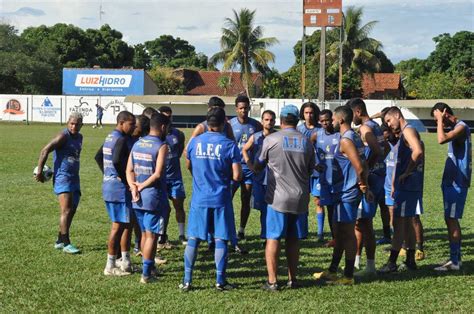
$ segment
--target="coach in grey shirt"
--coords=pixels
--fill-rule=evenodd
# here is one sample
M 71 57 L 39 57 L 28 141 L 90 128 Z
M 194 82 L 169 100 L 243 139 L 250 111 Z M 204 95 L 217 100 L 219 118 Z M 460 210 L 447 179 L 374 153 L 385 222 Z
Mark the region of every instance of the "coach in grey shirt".
M 296 271 L 299 258 L 299 239 L 307 238 L 308 226 L 309 180 L 315 164 L 314 150 L 308 139 L 296 129 L 299 118 L 299 109 L 293 105 L 288 105 L 282 108 L 280 115 L 281 126 L 282 130 L 267 136 L 264 140 L 258 160 L 255 166 L 249 162 L 251 168 L 258 172 L 267 165 L 267 188 L 265 199 L 267 203 L 266 230 L 266 243 L 265 256 L 268 274 L 268 280 L 262 288 L 272 291 L 278 290 L 277 277 L 278 262 L 280 250 L 280 239 L 285 237 L 286 245 L 286 252 L 288 267 L 288 287 L 297 288 Z

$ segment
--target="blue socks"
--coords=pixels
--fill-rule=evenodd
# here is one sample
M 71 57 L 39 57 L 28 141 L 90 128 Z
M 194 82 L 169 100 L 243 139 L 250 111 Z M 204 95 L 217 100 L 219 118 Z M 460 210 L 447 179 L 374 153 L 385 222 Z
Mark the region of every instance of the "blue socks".
M 460 251 L 461 245 L 460 247 L 460 242 L 450 242 L 450 259 L 453 264 L 458 265 L 459 261 Z
M 192 281 L 192 274 L 197 255 L 198 252 L 199 240 L 195 238 L 189 238 L 184 252 L 184 278 L 183 282 L 186 283 L 191 283 Z
M 324 212 L 322 213 L 317 213 L 317 217 L 316 215 L 317 221 L 318 230 L 317 233 L 318 237 L 322 237 L 323 236 L 324 228 L 325 213 Z
M 149 277 L 151 276 L 151 272 L 154 268 L 154 264 L 155 264 L 154 260 L 151 260 L 143 259 L 143 271 L 142 273 L 144 277 Z
M 227 258 L 228 252 L 227 241 L 220 239 L 216 239 L 215 242 L 216 243 L 215 252 L 216 275 L 216 282 L 221 285 L 225 284 L 226 280 L 226 276 Z

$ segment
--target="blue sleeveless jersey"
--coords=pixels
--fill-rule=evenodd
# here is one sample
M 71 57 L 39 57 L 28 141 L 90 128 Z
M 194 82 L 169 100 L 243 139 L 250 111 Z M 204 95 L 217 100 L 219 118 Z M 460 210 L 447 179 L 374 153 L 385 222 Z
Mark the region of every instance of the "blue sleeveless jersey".
M 382 153 L 382 155 L 377 159 L 375 163 L 371 169 L 369 169 L 369 173 L 382 177 L 384 177 L 386 172 L 386 168 L 383 153 L 385 149 L 385 141 L 382 130 L 378 124 L 372 120 L 368 120 L 363 124 L 369 127 L 372 131 L 377 140 L 377 142 Z M 371 153 L 371 149 L 367 145 L 365 148 L 365 155 L 367 161 Z
M 136 142 L 133 147 L 131 153 L 133 168 L 135 175 L 136 182 L 141 183 L 145 181 L 155 172 L 157 159 L 159 150 L 164 143 L 158 136 L 147 135 Z M 166 176 L 164 172 L 160 179 L 154 182 L 154 184 L 144 189 L 140 193 L 140 200 L 133 203 L 133 208 L 150 211 L 158 211 L 168 207 L 166 184 Z
M 243 146 L 247 143 L 247 142 L 251 135 L 257 132 L 261 129 L 260 123 L 256 120 L 252 118 L 248 118 L 247 124 L 241 124 L 236 116 L 229 121 L 232 128 L 233 133 L 239 149 L 241 153 Z M 242 168 L 248 168 L 243 158 L 242 153 L 241 158 Z
M 67 129 L 63 129 L 63 133 L 66 137 L 66 142 L 63 147 L 54 150 L 53 155 L 54 173 L 53 180 L 53 184 L 55 188 L 55 191 L 61 191 L 66 190 L 69 192 L 80 191 L 80 180 L 79 176 L 80 162 L 80 155 L 82 147 L 83 136 L 79 133 L 73 136 Z
M 253 142 L 253 147 L 249 154 L 250 159 L 255 162 L 258 157 L 258 152 L 261 150 L 265 136 L 263 135 L 263 131 L 260 131 L 253 134 L 254 139 Z M 255 183 L 264 185 L 266 183 L 267 167 L 264 167 L 266 168 L 259 173 L 255 175 L 253 179 Z
M 418 161 L 415 168 L 411 174 L 406 178 L 403 184 L 399 184 L 399 179 L 400 175 L 404 173 L 408 166 L 411 160 L 411 156 L 412 152 L 411 148 L 405 142 L 403 132 L 401 132 L 397 153 L 397 161 L 396 165 L 395 174 L 394 185 L 396 190 L 411 191 L 423 191 L 423 187 L 424 167 L 423 160 Z M 411 125 L 407 124 L 404 128 L 413 128 L 416 133 L 418 138 L 420 138 L 418 132 Z
M 388 143 L 390 147 L 390 151 L 386 157 L 385 160 L 386 168 L 386 172 L 384 186 L 385 191 L 391 191 L 392 185 L 392 181 L 394 170 L 396 165 L 397 157 L 397 153 L 399 142 L 399 141 L 395 144 L 393 144 L 389 142 Z
M 187 150 L 187 157 L 191 162 L 192 168 L 193 190 L 191 202 L 192 206 L 196 206 L 210 208 L 217 208 L 224 207 L 232 199 L 231 184 L 233 163 L 240 163 L 240 152 L 235 142 L 229 139 L 224 134 L 213 132 L 206 132 L 194 138 L 189 142 Z
M 470 187 L 472 168 L 472 146 L 470 128 L 462 121 L 458 121 L 455 126 L 461 125 L 464 129 L 464 135 L 461 142 L 455 140 L 448 143 L 448 156 L 446 160 L 445 165 L 442 182 L 442 186 L 465 187 Z
M 358 177 L 349 159 L 340 152 L 340 141 L 335 150 L 335 158 L 339 172 L 338 176 L 339 179 L 336 183 L 333 178 L 334 191 L 341 194 L 341 201 L 346 202 L 352 202 L 358 200 L 361 194 L 358 184 Z M 341 140 L 345 138 L 351 140 L 354 144 L 358 152 L 360 158 L 364 163 L 365 159 L 365 147 L 359 135 L 351 129 L 345 132 L 341 137 Z
M 117 130 L 113 130 L 107 137 L 103 145 L 103 161 L 104 171 L 102 188 L 102 192 L 104 201 L 111 202 L 125 202 L 125 194 L 127 190 L 126 183 L 121 180 L 118 173 L 113 164 L 113 155 L 115 148 L 116 143 L 119 139 L 126 136 Z M 130 139 L 128 142 L 130 143 Z
M 180 164 L 180 155 L 184 146 L 184 142 L 180 142 L 180 139 L 184 139 L 184 135 L 181 134 L 182 132 L 175 128 L 171 128 L 169 133 L 166 138 L 166 142 L 168 145 L 168 151 L 166 169 L 166 178 L 170 180 L 182 179 L 182 176 Z
M 327 133 L 322 127 L 317 132 L 317 140 L 315 144 L 316 158 L 318 164 L 324 165 L 324 171 L 320 173 L 319 179 L 321 185 L 330 186 L 332 190 L 334 172 L 337 170 L 334 166 L 335 159 L 335 152 L 340 140 L 340 133 L 336 132 L 332 134 Z M 335 175 L 337 176 L 337 172 Z
M 303 122 L 302 124 L 298 125 L 296 129 L 301 133 L 309 140 L 311 139 L 312 134 L 318 132 L 319 129 L 320 131 L 320 126 L 318 125 L 316 125 L 313 129 L 307 128 L 306 124 Z M 311 177 L 316 178 L 320 176 L 320 173 L 315 170 L 314 170 Z M 316 149 L 315 152 L 316 154 Z

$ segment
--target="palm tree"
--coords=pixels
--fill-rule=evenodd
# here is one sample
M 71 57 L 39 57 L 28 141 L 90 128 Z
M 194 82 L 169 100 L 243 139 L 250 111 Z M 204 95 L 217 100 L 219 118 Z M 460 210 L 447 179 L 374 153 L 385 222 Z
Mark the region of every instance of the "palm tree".
M 249 96 L 249 86 L 252 82 L 251 77 L 252 70 L 256 70 L 264 75 L 269 69 L 268 62 L 274 62 L 275 58 L 274 54 L 266 49 L 279 41 L 275 37 L 262 38 L 263 30 L 261 26 L 254 26 L 255 9 L 253 12 L 245 8 L 237 12 L 233 9 L 234 19 L 228 18 L 225 19 L 225 27 L 222 28 L 222 35 L 220 42 L 222 50 L 211 57 L 210 62 L 213 65 L 222 62 L 224 71 L 236 68 L 240 68 L 241 78 L 247 94 Z
M 381 63 L 376 54 L 381 51 L 382 43 L 372 38 L 368 37 L 373 28 L 379 21 L 371 21 L 362 26 L 363 7 L 359 7 L 349 6 L 346 11 L 344 16 L 343 39 L 342 44 L 343 48 L 342 61 L 343 69 L 352 71 L 359 74 L 366 73 L 372 73 L 380 71 Z M 339 42 L 335 42 L 330 47 L 328 54 L 331 64 L 329 71 L 337 71 L 340 45 L 339 47 Z

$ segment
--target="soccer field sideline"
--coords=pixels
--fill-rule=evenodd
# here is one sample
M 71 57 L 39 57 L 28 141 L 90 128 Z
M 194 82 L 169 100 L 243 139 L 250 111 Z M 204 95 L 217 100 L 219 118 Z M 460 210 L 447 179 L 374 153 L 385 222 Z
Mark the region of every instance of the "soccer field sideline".
M 438 275 L 431 268 L 446 257 L 448 251 L 446 228 L 444 223 L 440 185 L 447 147 L 438 145 L 435 134 L 422 134 L 426 149 L 424 200 L 425 214 L 422 218 L 424 224 L 427 259 L 419 263 L 420 269 L 417 273 L 406 273 L 367 280 L 353 287 L 320 287 L 311 278 L 312 272 L 328 267 L 332 250 L 316 246 L 314 204 L 311 204 L 310 221 L 310 239 L 303 241 L 299 274 L 303 289 L 270 294 L 259 290 L 266 276 L 262 242 L 258 238 L 258 213 L 252 211 L 247 231 L 249 240 L 242 243 L 252 251 L 246 256 L 231 255 L 229 262 L 229 280 L 240 285 L 238 290 L 220 295 L 211 288 L 214 281 L 213 255 L 206 254 L 202 245 L 198 258 L 194 283 L 197 289 L 188 295 L 180 294 L 177 287 L 183 275 L 182 247 L 162 253 L 170 261 L 163 268 L 163 274 L 157 283 L 146 287 L 140 286 L 138 274 L 123 278 L 106 278 L 101 274 L 106 260 L 106 241 L 110 226 L 101 197 L 101 174 L 93 158 L 112 126 L 99 130 L 83 126 L 84 144 L 81 156 L 81 183 L 83 196 L 72 227 L 71 238 L 84 252 L 79 256 L 65 255 L 51 248 L 57 231 L 58 206 L 50 184 L 37 184 L 32 177 L 32 171 L 37 161 L 40 149 L 63 127 L 57 125 L 35 124 L 29 125 L 1 122 L 0 126 L 1 168 L 2 177 L 0 193 L 1 204 L 0 219 L 2 223 L 1 236 L 0 304 L 5 312 L 38 310 L 45 311 L 185 311 L 231 312 L 308 311 L 472 311 L 474 290 L 474 234 L 473 193 L 469 192 L 463 221 L 463 270 L 458 274 Z M 184 208 L 188 209 L 191 193 L 191 178 L 188 171 L 183 170 L 187 194 Z M 169 230 L 170 240 L 177 241 L 177 226 L 172 213 Z M 384 264 L 388 256 L 377 247 L 376 265 Z M 237 223 L 239 220 L 240 200 L 237 194 L 234 201 Z M 377 235 L 381 234 L 380 217 L 374 219 Z M 285 262 L 281 259 L 280 280 L 285 280 L 284 268 Z M 52 155 L 46 164 L 52 165 Z M 188 138 L 191 130 L 184 130 Z M 330 230 L 326 224 L 326 234 Z

